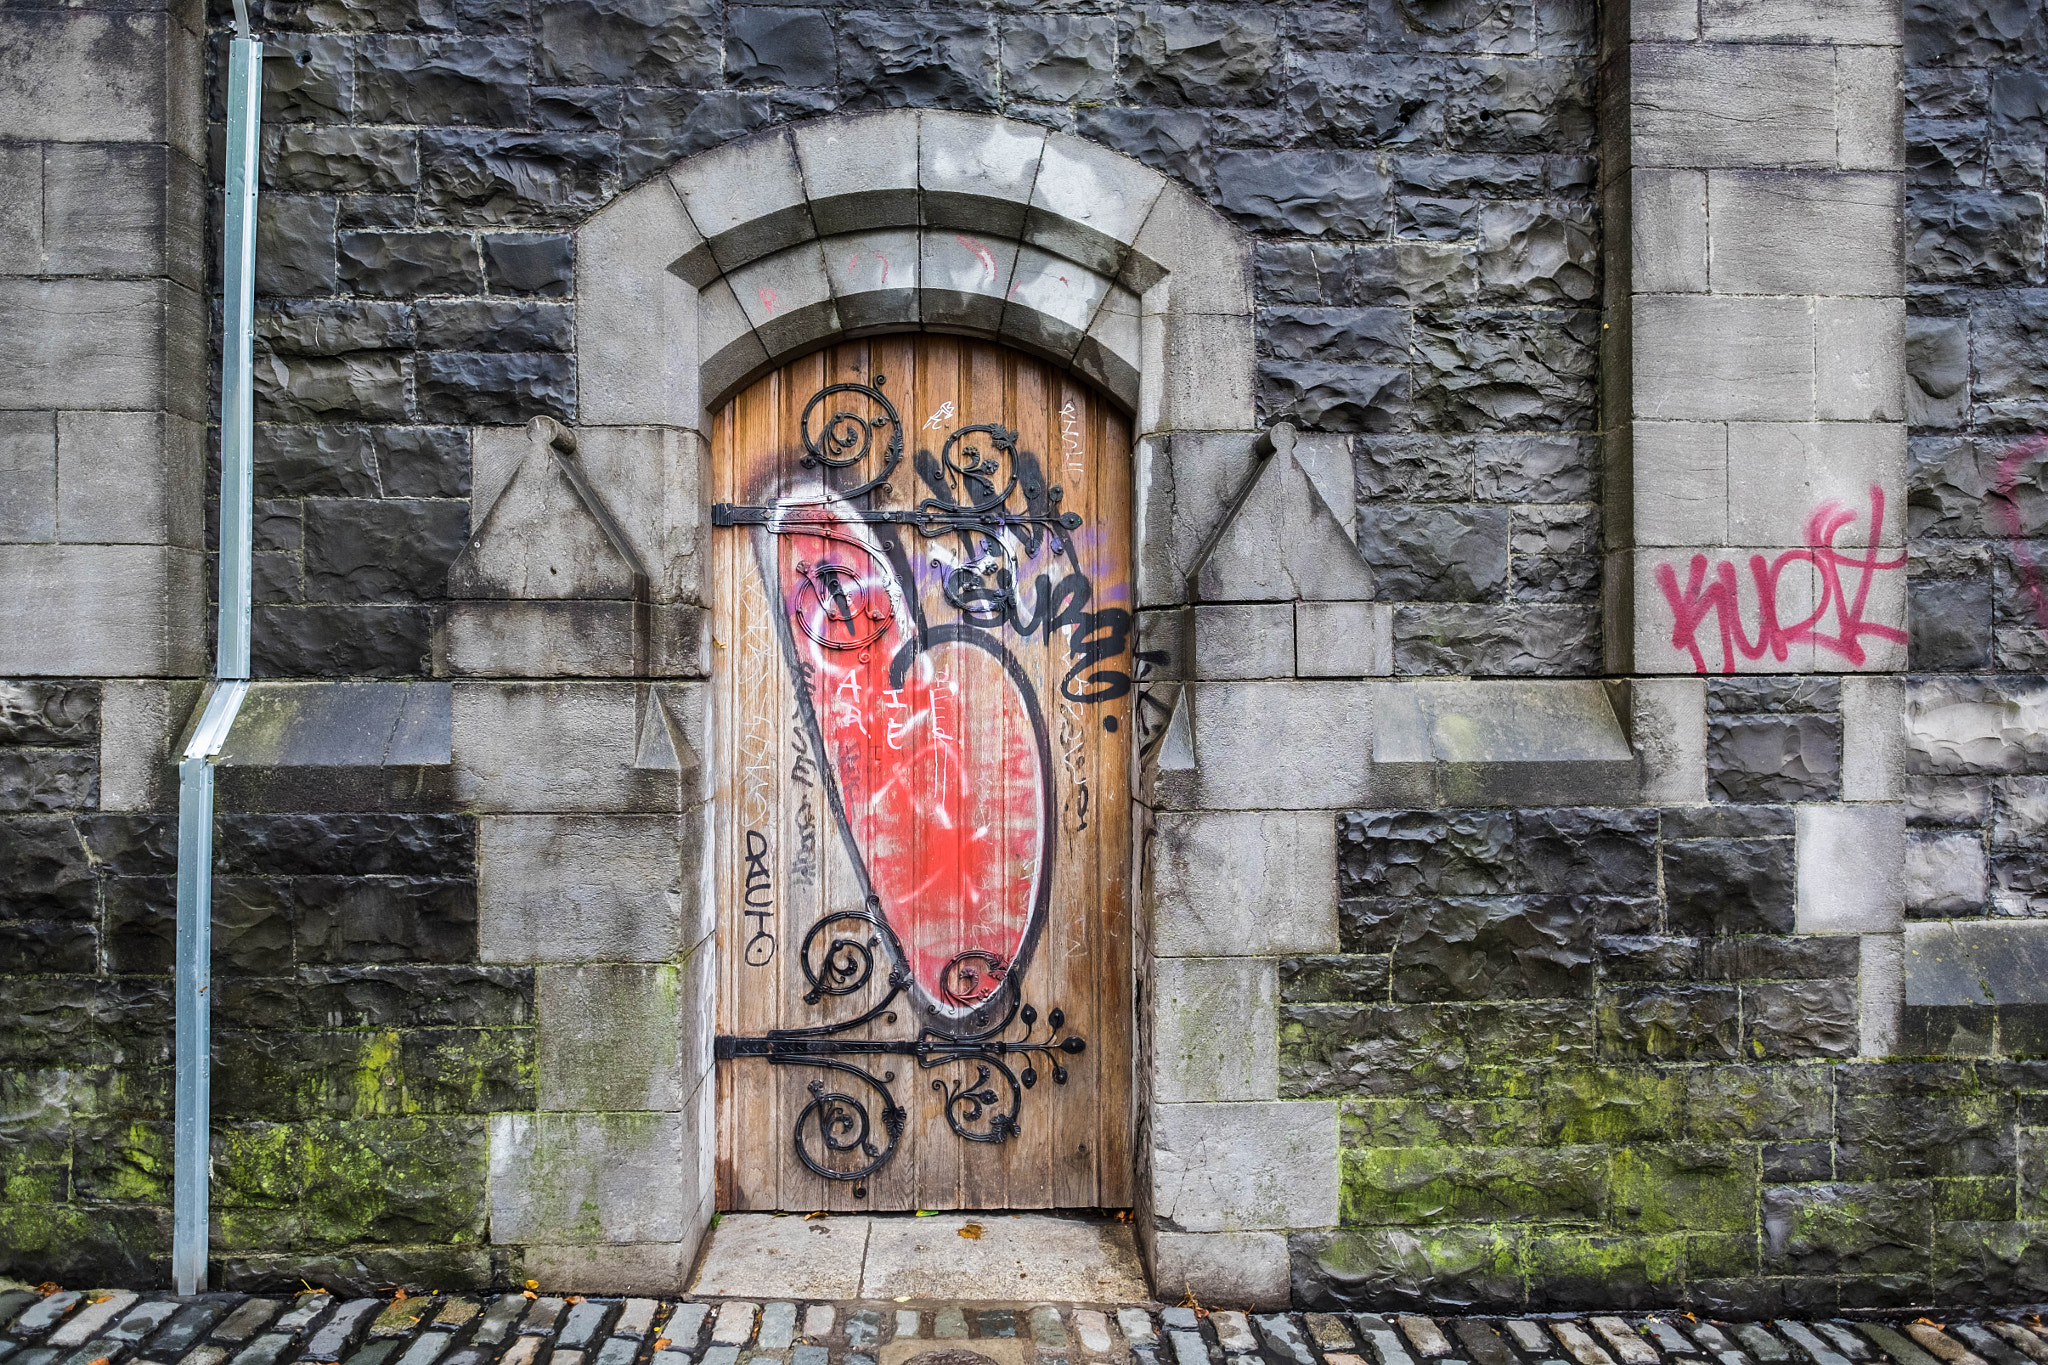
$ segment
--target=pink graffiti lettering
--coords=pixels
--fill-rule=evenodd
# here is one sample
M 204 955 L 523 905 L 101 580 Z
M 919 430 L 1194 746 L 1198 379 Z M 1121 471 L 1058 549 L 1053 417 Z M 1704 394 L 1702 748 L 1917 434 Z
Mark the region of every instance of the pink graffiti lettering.
M 2048 436 L 2036 436 L 2016 443 L 2000 460 L 1994 485 L 1996 511 L 2009 539 L 2019 580 L 2030 601 L 2037 621 L 2044 630 L 2048 630 L 2048 593 L 2044 593 L 2040 570 L 2026 539 L 2026 528 L 2015 497 L 2021 466 L 2048 454 Z
M 778 295 L 776 290 L 764 287 L 758 290 L 758 297 L 764 311 L 767 315 L 772 316 L 778 301 Z
M 1671 645 L 1690 654 L 1696 673 L 1710 671 L 1696 632 L 1710 613 L 1716 617 L 1720 646 L 1720 673 L 1734 673 L 1737 657 L 1754 661 L 1769 653 L 1778 663 L 1787 660 L 1792 645 L 1809 642 L 1857 666 L 1867 661 L 1862 638 L 1904 644 L 1907 635 L 1895 627 L 1864 620 L 1864 612 L 1876 573 L 1904 569 L 1907 555 L 1882 559 L 1878 545 L 1886 505 L 1882 488 L 1870 487 L 1869 544 L 1862 555 L 1836 548 L 1834 539 L 1857 520 L 1854 511 L 1836 502 L 1822 503 L 1807 519 L 1804 548 L 1786 550 L 1773 559 L 1754 553 L 1748 561 L 1756 592 L 1756 636 L 1751 639 L 1743 624 L 1737 567 L 1725 559 L 1711 568 L 1707 554 L 1693 554 L 1683 590 L 1672 564 L 1657 565 L 1655 577 L 1674 618 Z M 1778 619 L 1779 581 L 1788 566 L 1810 563 L 1817 572 L 1819 594 L 1811 615 L 1790 624 Z M 1844 587 L 1843 570 L 1855 572 L 1854 590 Z M 1823 629 L 1832 612 L 1835 630 Z
M 988 283 L 994 283 L 998 277 L 998 268 L 992 252 L 984 245 L 977 240 L 964 234 L 956 234 L 956 241 L 977 256 L 981 263 Z

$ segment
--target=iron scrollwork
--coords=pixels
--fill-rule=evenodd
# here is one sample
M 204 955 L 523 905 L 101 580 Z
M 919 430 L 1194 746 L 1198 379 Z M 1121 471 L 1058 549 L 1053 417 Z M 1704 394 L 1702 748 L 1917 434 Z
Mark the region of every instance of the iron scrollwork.
M 910 527 L 929 540 L 957 534 L 962 540 L 966 561 L 947 572 L 941 588 L 947 601 L 982 624 L 1002 620 L 1014 603 L 1018 549 L 1033 555 L 1047 536 L 1058 553 L 1069 535 L 1082 527 L 1080 514 L 1062 510 L 1063 486 L 1047 482 L 1018 458 L 1017 431 L 995 424 L 974 424 L 950 433 L 927 477 L 943 493 L 920 500 L 915 508 L 853 508 L 853 500 L 884 491 L 904 456 L 903 425 L 884 391 L 886 376 L 878 374 L 868 383 L 843 382 L 824 387 L 808 401 L 800 425 L 805 452 L 798 463 L 808 468 L 839 470 L 855 467 L 875 451 L 875 433 L 886 426 L 890 431 L 879 471 L 866 481 L 832 494 L 829 521 Z M 761 525 L 779 533 L 821 534 L 818 521 L 806 518 L 806 503 L 790 500 L 774 506 L 719 503 L 711 508 L 714 527 Z M 861 395 L 880 412 L 868 418 L 841 406 L 818 426 L 814 416 L 835 397 Z M 857 641 L 819 640 L 836 648 L 859 648 Z M 813 574 L 832 569 L 843 577 L 856 572 L 841 566 L 823 566 Z M 849 632 L 857 635 L 855 617 L 848 612 Z M 821 582 L 813 590 L 829 595 L 830 585 Z M 1011 505 L 1021 493 L 1021 508 Z
M 878 1074 L 848 1058 L 900 1056 L 913 1059 L 922 1071 L 956 1064 L 975 1068 L 973 1080 L 934 1078 L 929 1085 L 941 1098 L 948 1127 L 963 1140 L 996 1144 L 1021 1135 L 1022 1096 L 1040 1080 L 1038 1062 L 1047 1063 L 1053 1084 L 1065 1085 L 1070 1077 L 1064 1059 L 1086 1051 L 1085 1039 L 1065 1032 L 1066 1018 L 1057 1007 L 1045 1014 L 1043 1035 L 1035 1006 L 1015 1003 L 999 1024 L 978 1034 L 954 1037 L 923 1027 L 914 1039 L 849 1038 L 842 1035 L 874 1022 L 894 1023 L 898 1016 L 891 1007 L 908 986 L 908 975 L 899 969 L 888 977 L 889 993 L 866 1013 L 844 1023 L 804 1029 L 772 1030 L 758 1037 L 719 1036 L 715 1044 L 716 1058 L 761 1057 L 776 1065 L 818 1068 L 829 1075 L 806 1084 L 811 1100 L 798 1115 L 792 1134 L 797 1156 L 807 1169 L 826 1179 L 852 1183 L 855 1198 L 866 1197 L 866 1179 L 893 1159 L 908 1117 L 889 1087 L 898 1079 L 893 1069 Z M 814 1004 L 825 994 L 850 994 L 869 982 L 881 937 L 878 924 L 861 911 L 822 917 L 805 937 L 802 968 L 813 989 L 804 999 Z M 877 931 L 864 940 L 835 933 L 816 965 L 810 954 L 828 925 L 863 922 Z M 844 1075 L 872 1094 L 865 1100 L 850 1088 L 830 1089 L 830 1082 Z M 1002 1037 L 1020 1020 L 1025 1029 L 1021 1038 Z M 879 1108 L 879 1120 L 869 1107 L 869 1099 Z

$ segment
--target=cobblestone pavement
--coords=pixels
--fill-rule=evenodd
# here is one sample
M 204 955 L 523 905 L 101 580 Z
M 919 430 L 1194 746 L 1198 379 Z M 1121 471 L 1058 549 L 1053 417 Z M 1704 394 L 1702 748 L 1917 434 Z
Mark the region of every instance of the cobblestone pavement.
M 507 1295 L 340 1299 L 316 1290 L 291 1300 L 216 1293 L 186 1298 L 121 1291 L 49 1290 L 0 1291 L 0 1361 L 8 1365 L 288 1365 L 295 1361 L 349 1365 L 811 1365 L 1405 1365 L 2048 1365 L 2048 1332 L 2036 1315 L 2012 1313 L 1975 1320 L 1711 1322 L 1681 1315 L 1434 1319 L 1408 1315 L 1202 1313 L 1183 1307 L 767 1302 Z

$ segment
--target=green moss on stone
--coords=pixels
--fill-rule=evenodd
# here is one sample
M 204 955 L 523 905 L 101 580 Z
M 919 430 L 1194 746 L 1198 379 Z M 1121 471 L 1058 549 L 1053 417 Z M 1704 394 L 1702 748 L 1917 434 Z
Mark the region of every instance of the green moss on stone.
M 1605 1202 L 1608 1163 L 1605 1151 L 1589 1147 L 1541 1148 L 1426 1148 L 1368 1148 L 1341 1153 L 1340 1221 L 1345 1225 L 1508 1222 L 1552 1220 L 1591 1221 L 1599 1217 Z
M 1686 1094 L 1686 1075 L 1647 1067 L 1611 1067 L 1598 1069 L 1562 1070 L 1545 1074 L 1542 1079 L 1543 1114 L 1548 1136 L 1561 1143 L 1623 1142 L 1675 1136 L 1682 1125 Z
M 1628 1146 L 1614 1152 L 1611 1170 L 1612 1221 L 1615 1228 L 1650 1234 L 1698 1230 L 1755 1232 L 1760 1187 L 1759 1154 L 1753 1146 Z

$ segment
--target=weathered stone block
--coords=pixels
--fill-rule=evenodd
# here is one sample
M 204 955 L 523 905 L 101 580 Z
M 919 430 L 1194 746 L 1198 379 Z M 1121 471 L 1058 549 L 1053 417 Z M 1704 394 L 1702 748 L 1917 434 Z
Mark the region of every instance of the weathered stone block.
M 779 131 L 733 143 L 691 159 L 669 178 L 705 245 L 691 247 L 677 263 L 678 274 L 701 289 L 718 269 L 729 271 L 815 236 L 794 148 L 787 134 Z
M 479 934 L 482 959 L 491 962 L 670 962 L 692 941 L 698 918 L 696 865 L 702 854 L 702 821 L 678 816 L 490 816 L 479 824 Z
M 57 540 L 57 476 L 55 414 L 44 412 L 0 412 L 0 543 L 47 543 Z
M 417 133 L 409 129 L 336 127 L 315 125 L 289 125 L 264 129 L 263 187 L 315 194 L 358 193 L 405 193 L 416 189 L 419 178 Z
M 1277 1093 L 1277 965 L 1269 959 L 1241 957 L 1178 957 L 1158 959 L 1153 966 L 1154 1100 L 1159 1104 L 1272 1099 Z
M 1486 1305 L 1518 1310 L 1524 1299 L 1518 1253 L 1521 1240 L 1512 1232 L 1485 1226 L 1474 1228 L 1372 1228 L 1296 1233 L 1291 1236 L 1293 1300 L 1299 1305 L 1331 1312 L 1343 1309 L 1386 1310 L 1390 1305 L 1458 1313 Z M 1370 1340 L 1399 1342 L 1389 1325 L 1384 1336 L 1373 1330 Z M 1459 1325 L 1460 1339 L 1468 1342 L 1469 1321 Z
M 1154 1206 L 1166 1229 L 1187 1232 L 1231 1232 L 1335 1225 L 1338 1199 L 1337 1116 L 1335 1103 L 1266 1102 L 1256 1103 L 1158 1105 L 1153 1109 Z
M 1698 985 L 1656 986 L 1612 989 L 1602 994 L 1598 1008 L 1600 1055 L 1617 1060 L 1732 1060 L 1740 1055 L 1738 993 L 1735 987 Z
M 203 404 L 187 387 L 199 364 L 205 331 L 196 297 L 166 280 L 0 279 L 0 311 L 18 320 L 0 341 L 0 400 L 17 409 L 165 409 L 196 420 L 204 418 Z
M 0 33 L 0 125 L 21 141 L 162 143 L 186 132 L 187 119 L 174 107 L 188 92 L 171 88 L 174 64 L 185 55 L 176 49 L 192 41 L 167 11 L 128 13 L 31 11 L 9 13 Z M 189 156 L 198 150 L 178 136 Z
M 1423 1096 L 1466 1093 L 1502 1068 L 1591 1064 L 1597 1039 L 1591 1002 L 1572 1000 L 1529 1001 L 1498 1004 L 1288 1005 L 1281 1006 L 1281 1094 L 1287 1097 L 1381 1095 Z
M 1838 716 L 1764 715 L 1731 717 L 1709 716 L 1707 739 L 1707 760 L 1711 795 L 1716 799 L 1743 802 L 1826 801 L 1840 799 L 1841 725 Z
M 1707 176 L 1702 170 L 1639 168 L 1631 171 L 1631 288 L 1638 293 L 1706 293 L 1710 284 L 1707 209 Z
M 1300 602 L 1294 603 L 1295 673 L 1302 678 L 1386 676 L 1392 672 L 1392 608 L 1381 604 L 1366 602 Z
M 822 236 L 884 228 L 907 228 L 919 225 L 919 117 L 906 112 L 837 119 L 793 128 L 792 135 L 813 220 Z
M 517 126 L 526 122 L 530 96 L 526 85 L 532 53 L 528 39 L 507 34 L 463 37 L 441 36 L 416 37 L 379 34 L 365 37 L 356 48 L 355 115 L 359 122 L 374 124 Z
M 2048 933 L 2038 921 L 1951 921 L 1909 922 L 1904 925 L 1906 1006 L 2024 1005 L 2048 1002 L 2048 974 L 2042 969 L 2048 961 Z
M 1592 994 L 1596 973 L 1595 920 L 1551 897 L 1450 898 L 1436 903 L 1430 915 L 1408 915 L 1393 951 L 1392 995 L 1398 1002 L 1587 996 Z
M 1583 676 L 1599 672 L 1599 608 L 1589 604 L 1519 604 L 1504 606 L 1473 604 L 1418 604 L 1396 606 L 1393 621 L 1396 675 L 1474 675 L 1498 677 L 1562 677 Z
M 1812 305 L 1804 299 L 1718 297 L 1703 295 L 1656 295 L 1637 299 L 1633 320 L 1632 366 L 1636 410 L 1642 418 L 1694 421 L 1757 420 L 1808 420 L 1813 412 L 1815 363 Z
M 1850 544 L 1904 545 L 1906 509 L 1900 496 L 1907 480 L 1906 430 L 1901 424 L 1829 422 L 1809 423 L 1740 422 L 1728 424 L 1728 540 L 1733 545 L 1804 545 L 1815 510 L 1827 502 L 1861 513 L 1851 530 L 1838 532 L 1844 549 Z M 1874 528 L 1868 521 L 1875 509 L 1871 488 L 1876 487 L 1886 499 L 1884 525 Z
M 1300 681 L 1295 682 L 1193 684 L 1188 688 L 1202 804 L 1214 808 L 1330 809 L 1366 801 L 1374 694 L 1371 683 Z
M 1902 422 L 1906 419 L 1905 301 L 1897 298 L 1820 298 L 1815 303 L 1816 369 L 1816 415 L 1824 420 L 1860 422 Z
M 719 10 L 703 0 L 662 0 L 658 4 L 616 0 L 547 0 L 537 8 L 534 52 L 543 82 L 566 85 L 686 85 L 700 88 L 715 84 L 718 72 L 716 31 Z
M 1113 152 L 1077 138 L 1054 132 L 1046 137 L 1023 228 L 1025 240 L 1098 272 L 1113 276 L 1121 265 L 1126 251 L 1139 235 L 1164 184 L 1158 177 L 1133 173 L 1134 168 Z
M 1336 946 L 1334 824 L 1325 814 L 1241 813 L 1160 813 L 1155 824 L 1150 902 L 1154 905 L 1153 951 L 1163 957 L 1326 951 Z
M 1015 97 L 1057 103 L 1108 99 L 1116 81 L 1116 27 L 1112 16 L 1051 13 L 1026 13 L 1006 20 L 1002 29 L 1004 88 Z
M 1860 805 L 1802 805 L 1798 807 L 1798 931 L 1802 933 L 1883 933 L 1897 930 L 1904 907 L 1905 822 L 1903 805 L 1889 803 Z
M 1902 186 L 1895 175 L 1717 170 L 1707 174 L 1712 286 L 1718 294 L 1898 295 L 1904 286 L 1899 227 Z
M 1198 605 L 1194 609 L 1194 668 L 1196 677 L 1221 680 L 1286 678 L 1293 676 L 1295 660 L 1294 614 L 1291 603 L 1236 605 Z
M 1272 454 L 1233 519 L 1215 540 L 1200 564 L 1190 566 L 1199 596 L 1208 601 L 1370 600 L 1374 595 L 1374 576 L 1357 548 L 1357 505 L 1350 493 L 1349 462 L 1341 445 L 1326 449 L 1339 438 L 1315 437 L 1298 440 L 1293 450 Z M 1189 454 L 1199 454 L 1204 443 L 1190 443 Z M 1175 445 L 1177 466 L 1183 447 Z
M 1793 841 L 1783 840 L 1706 839 L 1665 844 L 1663 852 L 1664 882 L 1672 927 L 1690 933 L 1791 932 L 1795 927 L 1796 879 Z
M 996 27 L 990 18 L 978 13 L 953 13 L 912 16 L 899 11 L 849 10 L 839 33 L 843 93 L 850 108 L 904 107 L 981 110 L 995 108 L 998 72 Z
M 581 419 L 595 425 L 662 424 L 695 429 L 704 423 L 698 389 L 696 291 L 665 267 L 702 241 L 666 178 L 648 183 L 613 201 L 576 235 L 579 333 L 577 388 Z
M 1629 683 L 1631 745 L 1637 756 L 1643 779 L 1643 800 L 1664 803 L 1693 803 L 1707 800 L 1705 684 L 1697 679 L 1638 679 Z
M 1834 167 L 1837 147 L 1834 52 L 1828 47 L 1719 44 L 1684 45 L 1643 42 L 1631 51 L 1631 154 L 1637 165 L 1717 167 Z
M 205 600 L 199 553 L 159 546 L 0 546 L 0 581 L 10 585 L 0 610 L 0 674 L 134 677 L 197 673 L 205 639 L 199 623 Z
M 825 12 L 814 9 L 749 7 L 733 12 L 727 20 L 725 39 L 725 70 L 733 80 L 749 85 L 774 85 L 804 87 L 830 87 L 837 84 L 838 73 L 831 28 Z
M 543 967 L 536 972 L 539 1033 L 537 1059 L 538 1099 L 542 1110 L 603 1111 L 666 1111 L 680 1109 L 695 1092 L 700 1077 L 685 1054 L 684 1033 L 700 1011 L 699 1003 L 688 998 L 695 975 L 672 965 L 587 964 Z
M 137 681 L 106 683 L 103 695 L 100 746 L 100 809 L 112 811 L 164 810 L 173 790 L 172 766 L 174 742 L 199 694 L 198 683 Z
M 490 1225 L 494 1241 L 562 1245 L 681 1242 L 693 1234 L 690 1218 L 697 1204 L 695 1144 L 702 1138 L 686 1113 L 658 1113 L 502 1115 L 490 1118 Z
M 1237 1304 L 1252 1309 L 1284 1310 L 1289 1304 L 1288 1248 L 1285 1238 L 1278 1232 L 1230 1232 L 1188 1233 L 1161 1231 L 1154 1233 L 1152 1273 L 1157 1283 L 1186 1285 L 1190 1291 L 1212 1302 Z
M 1982 835 L 1975 831 L 1914 831 L 1908 836 L 1904 856 L 1904 902 L 1907 910 L 1923 916 L 1947 914 L 1981 915 L 1989 897 L 1988 865 Z
M 170 276 L 189 288 L 198 288 L 203 280 L 199 218 L 206 195 L 201 170 L 164 144 L 105 143 L 89 145 L 53 143 L 46 150 L 43 169 L 43 260 L 36 274 L 71 275 Z

